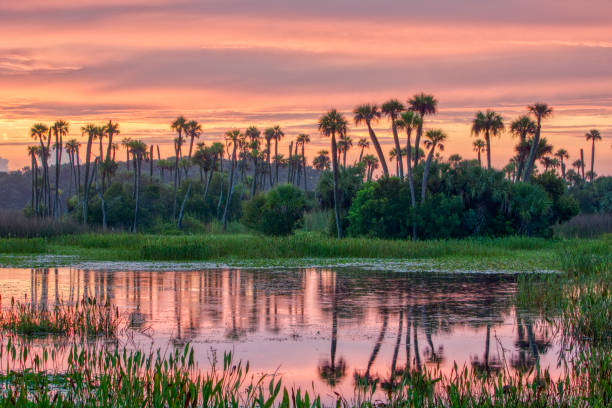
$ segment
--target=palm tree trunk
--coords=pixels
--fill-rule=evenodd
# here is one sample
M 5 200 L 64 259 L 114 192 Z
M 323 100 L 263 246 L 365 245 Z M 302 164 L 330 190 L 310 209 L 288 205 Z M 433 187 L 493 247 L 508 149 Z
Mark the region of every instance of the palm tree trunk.
M 406 153 L 407 160 L 406 160 L 408 176 L 408 182 L 410 191 L 411 199 L 411 206 L 414 211 L 416 205 L 416 201 L 414 183 L 412 168 L 411 157 L 412 157 L 411 134 L 412 130 L 407 128 L 407 155 Z M 413 240 L 417 240 L 416 225 L 416 218 L 413 213 L 414 220 L 413 221 Z
M 359 164 L 362 160 L 365 147 L 362 147 L 360 152 L 359 161 L 358 160 Z
M 177 228 L 180 229 L 182 228 L 182 220 L 184 212 L 185 205 L 188 199 L 191 189 L 192 184 L 189 182 L 187 191 L 183 200 L 180 208 L 179 215 L 177 223 Z
M 381 165 L 382 166 L 385 177 L 389 177 L 389 172 L 387 166 L 385 158 L 380 145 L 376 136 L 373 130 L 369 121 L 366 122 L 368 128 L 369 134 L 378 156 L 379 156 L 379 160 Z
M 595 146 L 595 138 L 593 138 L 592 141 L 592 149 L 591 166 L 590 181 L 593 182 L 594 176 L 594 164 Z
M 580 169 L 583 182 L 584 181 L 586 180 L 585 175 L 584 169 L 585 167 L 584 155 L 584 151 L 581 147 L 580 151 L 581 163 L 581 167 Z
M 422 182 L 421 199 L 421 203 L 423 203 L 425 199 L 426 195 L 428 176 L 429 171 L 431 162 L 433 157 L 433 153 L 435 149 L 436 145 L 434 144 L 433 144 L 428 155 L 424 170 L 424 172 Z
M 491 169 L 491 153 L 490 138 L 490 134 L 488 130 L 486 130 L 485 135 L 486 148 L 487 156 L 487 168 L 490 169 Z
M 418 164 L 419 156 L 419 146 L 423 128 L 423 120 L 421 120 L 417 128 L 417 132 L 415 140 L 415 146 L 414 161 L 414 165 L 415 169 Z
M 537 126 L 535 134 L 533 139 L 531 148 L 526 167 L 523 176 L 523 181 L 526 182 L 530 179 L 531 174 L 535 160 L 538 147 L 539 147 L 540 136 L 541 126 L 541 119 L 539 116 L 537 119 Z
M 56 126 L 55 130 L 56 148 L 55 154 L 56 152 L 55 171 L 56 175 L 55 180 L 55 188 L 54 207 L 53 211 L 55 219 L 58 219 L 59 215 L 59 184 L 61 161 L 61 145 L 59 141 L 59 132 Z
M 253 157 L 253 176 L 251 190 L 251 198 L 254 197 L 256 190 L 257 184 L 256 186 L 257 180 L 257 170 L 258 166 L 257 157 Z
M 132 228 L 132 232 L 135 233 L 137 232 L 137 221 L 139 206 L 140 181 L 141 162 L 141 158 L 139 155 L 135 163 L 136 168 L 135 171 L 137 175 L 135 182 L 135 193 L 136 191 L 135 200 L 135 204 L 134 219 Z
M 220 211 L 222 202 L 223 194 L 224 177 L 223 164 L 223 157 L 221 154 L 220 165 L 220 175 L 221 173 L 220 191 L 219 198 L 217 208 L 217 219 L 221 218 L 220 217 Z
M 77 203 L 80 203 L 80 192 L 81 184 L 80 165 L 79 150 L 78 145 L 75 150 L 76 162 L 76 185 L 77 199 Z
M 272 185 L 272 176 L 271 157 L 271 145 L 270 140 L 267 140 L 267 159 L 266 157 L 268 170 L 269 180 L 269 187 L 273 186 Z
M 216 155 L 213 159 L 213 162 L 210 171 L 207 178 L 206 187 L 205 187 L 203 200 L 206 201 L 207 196 L 210 182 L 213 176 L 214 171 L 216 164 Z
M 233 149 L 230 174 L 229 185 L 223 217 L 222 219 L 224 232 L 227 228 L 227 217 L 230 204 L 233 191 L 234 181 L 234 173 L 236 161 L 236 157 L 237 143 L 235 140 Z
M 478 150 L 478 162 L 480 167 L 482 167 L 481 160 L 481 151 L 479 147 Z
M 178 183 L 178 176 L 179 150 L 178 143 L 175 142 L 175 160 L 174 179 L 173 200 L 173 218 L 177 217 L 176 216 L 177 195 Z M 181 137 L 179 132 L 179 139 Z
M 35 211 L 35 198 L 36 180 L 36 176 L 34 160 L 34 153 L 31 153 L 31 174 L 32 178 L 31 193 L 31 206 L 33 211 Z
M 392 118 L 392 130 L 394 138 L 396 150 L 397 150 L 398 170 L 398 174 L 397 174 L 400 179 L 404 179 L 403 165 L 401 149 L 397 130 L 397 126 L 396 126 L 394 118 Z
M 307 170 L 305 154 L 305 147 L 303 142 L 302 147 L 302 167 L 304 182 L 304 189 L 307 193 L 308 190 L 307 179 Z
M 335 219 L 336 223 L 337 235 L 338 239 L 342 239 L 342 227 L 340 221 L 339 207 L 338 178 L 338 168 L 337 151 L 337 147 L 335 135 L 335 132 L 332 132 L 331 139 L 332 160 L 333 174 L 333 185 L 334 207 Z
M 275 184 L 279 183 L 278 182 L 278 138 L 275 138 L 275 157 L 274 155 L 275 163 Z
M 90 166 L 91 152 L 93 134 L 91 132 L 88 136 L 88 141 L 86 151 L 86 160 L 85 175 L 85 179 L 83 191 L 84 196 L 83 203 L 83 224 L 85 225 L 87 224 L 88 202 L 88 187 Z

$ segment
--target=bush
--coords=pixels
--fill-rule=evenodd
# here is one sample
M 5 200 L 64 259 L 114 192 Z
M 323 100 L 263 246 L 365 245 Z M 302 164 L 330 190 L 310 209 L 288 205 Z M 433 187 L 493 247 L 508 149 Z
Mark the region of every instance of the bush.
M 569 196 L 564 181 L 551 173 L 534 178 L 534 184 L 515 183 L 505 178 L 503 173 L 493 170 L 486 170 L 471 162 L 465 160 L 454 167 L 438 162 L 432 162 L 430 182 L 428 182 L 426 199 L 412 208 L 408 184 L 396 178 L 383 178 L 377 181 L 366 183 L 353 200 L 347 218 L 349 235 L 399 239 L 411 237 L 414 219 L 418 238 L 425 239 L 459 238 L 473 236 L 502 236 L 516 234 L 546 236 L 552 235 L 552 226 L 571 218 L 579 211 L 575 200 Z M 417 165 L 417 180 L 422 169 Z M 421 196 L 417 187 L 417 198 Z
M 288 184 L 278 186 L 264 194 L 257 195 L 252 199 L 244 204 L 243 215 L 243 223 L 247 226 L 267 235 L 289 235 L 301 224 L 306 207 L 306 203 L 304 195 L 300 189 Z

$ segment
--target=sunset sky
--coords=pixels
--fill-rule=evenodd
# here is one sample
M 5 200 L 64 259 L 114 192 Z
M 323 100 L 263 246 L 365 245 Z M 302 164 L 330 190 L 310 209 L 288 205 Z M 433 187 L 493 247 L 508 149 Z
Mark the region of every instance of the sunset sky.
M 205 130 L 203 141 L 218 139 L 225 130 L 235 127 L 282 125 L 287 136 L 280 151 L 285 154 L 288 141 L 300 132 L 311 133 L 310 155 L 330 143 L 315 132 L 316 120 L 331 106 L 348 113 L 358 103 L 381 103 L 392 97 L 404 101 L 417 92 L 433 93 L 439 101 L 439 114 L 426 120 L 426 127 L 444 128 L 450 136 L 444 153 L 473 157 L 470 122 L 477 110 L 491 108 L 501 113 L 508 124 L 525 110 L 526 105 L 540 100 L 554 106 L 554 116 L 544 124 L 544 135 L 556 148 L 565 147 L 570 153 L 569 163 L 577 159 L 582 146 L 588 166 L 592 154 L 583 134 L 591 128 L 599 129 L 604 139 L 597 145 L 595 173 L 612 175 L 612 2 L 608 0 L 394 0 L 363 1 L 359 0 L 260 1 L 232 0 L 1 0 L 0 11 L 0 156 L 9 159 L 9 169 L 17 169 L 29 164 L 25 147 L 32 142 L 27 132 L 33 123 L 65 119 L 71 123 L 71 134 L 79 137 L 82 123 L 112 119 L 120 123 L 122 135 L 161 145 L 163 151 L 170 155 L 172 136 L 168 123 L 179 114 L 201 122 Z M 500 168 L 507 163 L 516 142 L 508 133 L 493 141 L 493 165 Z M 390 123 L 384 119 L 376 125 L 386 153 L 391 149 Z M 352 125 L 350 134 L 354 141 L 367 132 Z M 356 146 L 349 156 L 359 155 Z

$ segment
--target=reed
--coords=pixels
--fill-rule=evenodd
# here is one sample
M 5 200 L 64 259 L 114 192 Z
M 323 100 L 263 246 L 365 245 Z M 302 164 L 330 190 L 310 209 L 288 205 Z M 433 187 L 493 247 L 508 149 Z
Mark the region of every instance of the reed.
M 117 308 L 107 304 L 102 304 L 91 298 L 85 298 L 73 304 L 69 304 L 61 302 L 48 309 L 45 305 L 36 306 L 29 303 L 17 301 L 13 297 L 8 307 L 1 308 L 0 315 L 0 329 L 4 333 L 32 336 L 45 336 L 49 335 L 86 337 L 95 336 L 116 337 L 119 331 L 121 319 Z

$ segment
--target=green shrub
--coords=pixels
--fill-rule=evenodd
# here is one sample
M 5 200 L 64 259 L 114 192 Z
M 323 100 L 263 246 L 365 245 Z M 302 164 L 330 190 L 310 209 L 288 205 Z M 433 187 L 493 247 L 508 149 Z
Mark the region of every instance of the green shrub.
M 289 235 L 301 224 L 306 207 L 306 202 L 302 190 L 291 185 L 286 184 L 278 186 L 266 193 L 257 195 L 252 199 L 244 204 L 243 215 L 243 223 L 247 226 L 267 235 Z

